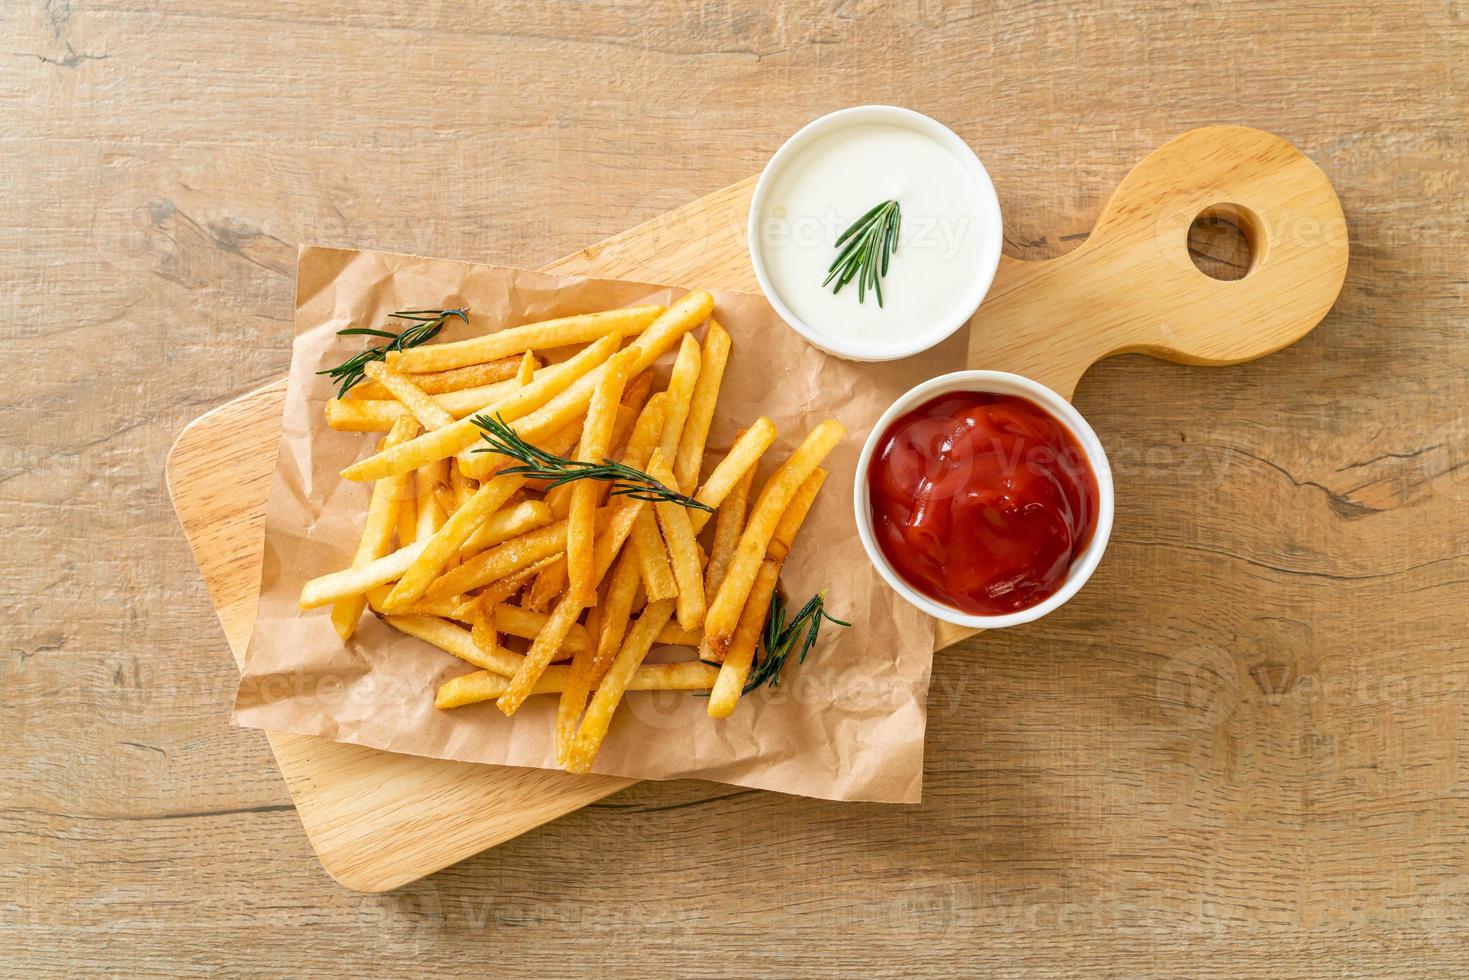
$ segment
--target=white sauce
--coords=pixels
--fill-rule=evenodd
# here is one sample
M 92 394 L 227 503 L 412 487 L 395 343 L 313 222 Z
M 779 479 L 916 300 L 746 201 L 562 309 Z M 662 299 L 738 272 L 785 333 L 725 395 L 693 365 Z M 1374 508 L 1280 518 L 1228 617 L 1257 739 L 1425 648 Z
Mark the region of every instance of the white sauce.
M 981 227 L 982 201 L 974 177 L 941 143 L 915 130 L 893 125 L 859 124 L 832 131 L 804 147 L 775 174 L 761 210 L 759 227 L 761 254 L 772 286 L 786 305 L 812 332 L 835 339 L 895 348 L 953 318 L 973 292 L 985 266 L 986 237 L 994 232 Z M 899 202 L 902 218 L 898 245 L 882 283 L 883 307 L 870 291 L 860 304 L 855 279 L 835 294 L 822 284 L 837 253 L 834 242 L 847 227 L 875 205 L 894 198 Z

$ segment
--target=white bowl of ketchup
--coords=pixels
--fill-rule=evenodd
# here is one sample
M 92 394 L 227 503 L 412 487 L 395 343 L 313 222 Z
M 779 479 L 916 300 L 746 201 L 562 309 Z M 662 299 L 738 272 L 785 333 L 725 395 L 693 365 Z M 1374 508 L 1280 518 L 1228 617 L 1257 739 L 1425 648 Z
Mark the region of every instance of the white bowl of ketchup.
M 947 622 L 978 629 L 1002 628 L 1032 621 L 1061 606 L 1080 590 L 1102 559 L 1113 521 L 1114 497 L 1111 470 L 1101 443 L 1085 419 L 1059 393 L 1022 376 L 996 371 L 962 371 L 930 379 L 899 398 L 875 424 L 864 445 L 853 487 L 858 533 L 872 563 L 893 589 L 924 612 Z

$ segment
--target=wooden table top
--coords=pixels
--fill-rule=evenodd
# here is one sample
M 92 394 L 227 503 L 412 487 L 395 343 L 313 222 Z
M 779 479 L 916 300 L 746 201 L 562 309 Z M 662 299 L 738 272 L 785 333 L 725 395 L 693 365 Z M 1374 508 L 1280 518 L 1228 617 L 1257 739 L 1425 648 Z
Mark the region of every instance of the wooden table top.
M 0 299 L 8 357 L 1 400 L 0 934 L 15 973 L 178 974 L 214 967 L 289 975 L 490 969 L 518 973 L 812 974 L 897 973 L 1445 975 L 1469 969 L 1462 929 L 1469 920 L 1469 641 L 1469 334 L 1465 331 L 1469 25 L 1452 2 L 1215 6 L 923 3 L 681 4 L 650 12 L 614 3 L 335 6 L 183 1 L 162 14 L 128 4 L 16 3 L 0 11 L 8 48 L 0 64 Z M 1125 170 L 1169 136 L 1206 122 L 1244 122 L 1292 139 L 1332 177 L 1348 217 L 1353 261 L 1337 307 L 1305 341 L 1266 360 L 1209 371 L 1125 356 L 1089 373 L 1075 399 L 1112 453 L 1120 508 L 1107 558 L 1080 597 L 1040 624 L 970 640 L 935 660 L 924 804 L 915 807 L 833 804 L 691 782 L 644 784 L 402 890 L 372 897 L 341 890 L 312 857 L 261 733 L 228 725 L 235 670 L 164 492 L 162 462 L 173 437 L 197 414 L 282 374 L 288 363 L 295 245 L 303 240 L 534 266 L 757 171 L 786 135 L 820 112 L 865 101 L 903 103 L 942 119 L 974 146 L 996 179 L 1012 256 L 1044 258 L 1076 246 Z

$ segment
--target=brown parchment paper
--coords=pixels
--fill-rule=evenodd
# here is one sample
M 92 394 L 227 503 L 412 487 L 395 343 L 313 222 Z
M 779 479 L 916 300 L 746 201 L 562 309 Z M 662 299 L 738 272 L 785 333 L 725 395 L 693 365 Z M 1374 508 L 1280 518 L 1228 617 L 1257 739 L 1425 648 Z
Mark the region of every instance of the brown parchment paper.
M 326 608 L 300 613 L 296 602 L 305 580 L 350 565 L 371 487 L 341 479 L 339 470 L 373 451 L 380 434 L 335 432 L 324 423 L 324 404 L 334 393 L 329 378 L 315 374 L 363 348 L 364 338 L 335 336 L 343 326 L 384 324 L 394 310 L 468 306 L 472 324 L 451 321 L 435 343 L 557 316 L 648 302 L 670 303 L 686 290 L 626 281 L 552 276 L 528 271 L 368 251 L 303 247 L 299 254 L 294 346 L 279 453 L 267 511 L 260 601 L 237 699 L 235 721 L 241 725 L 314 735 L 400 753 L 522 767 L 554 768 L 554 697 L 531 697 L 512 719 L 489 703 L 441 712 L 432 705 L 438 684 L 474 668 L 421 641 L 402 635 L 368 614 L 346 645 L 335 634 Z M 858 364 L 823 355 L 788 329 L 761 296 L 715 290 L 715 316 L 731 333 L 734 344 L 708 446 L 717 453 L 727 448 L 739 427 L 763 414 L 775 421 L 781 436 L 762 465 L 761 479 L 823 418 L 835 417 L 849 434 L 824 465 L 831 473 L 783 571 L 783 584 L 793 604 L 826 587 L 830 612 L 853 623 L 849 630 L 828 625 L 805 664 L 788 666 L 781 686 L 748 695 L 728 720 L 709 719 L 704 700 L 686 693 L 629 692 L 596 761 L 595 772 L 648 779 L 693 777 L 820 798 L 896 802 L 920 800 L 933 623 L 885 586 L 866 558 L 854 529 L 852 486 L 857 457 L 871 425 L 896 396 L 921 380 L 963 365 L 959 343 L 895 364 Z M 648 661 L 688 656 L 687 650 L 655 648 Z M 671 355 L 658 366 L 665 381 Z

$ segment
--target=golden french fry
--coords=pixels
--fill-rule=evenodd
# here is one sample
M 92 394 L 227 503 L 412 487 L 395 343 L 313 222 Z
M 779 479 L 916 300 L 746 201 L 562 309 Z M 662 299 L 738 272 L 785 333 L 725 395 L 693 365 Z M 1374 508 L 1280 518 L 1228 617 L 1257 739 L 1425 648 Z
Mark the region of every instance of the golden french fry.
M 673 615 L 675 603 L 671 598 L 649 604 L 629 631 L 612 665 L 593 696 L 566 756 L 565 768 L 571 771 L 584 772 L 589 770 L 604 739 L 613 716 L 640 665 L 660 631 Z
M 413 374 L 410 379 L 415 386 L 427 394 L 436 395 L 478 388 L 517 378 L 519 372 L 524 369 L 522 360 L 513 356 L 498 360 L 439 372 Z M 379 381 L 368 380 L 355 386 L 348 393 L 348 399 L 361 400 L 395 399 Z M 525 355 L 530 358 L 532 372 L 540 365 L 529 352 Z M 442 399 L 436 399 L 441 406 L 452 411 Z
M 773 443 L 777 435 L 776 427 L 768 418 L 760 417 L 734 443 L 727 454 L 715 468 L 694 496 L 696 500 L 716 508 L 721 504 L 744 474 L 757 466 L 762 455 Z M 708 512 L 696 511 L 690 515 L 696 534 L 702 530 L 711 516 Z
M 557 555 L 544 559 L 511 575 L 485 586 L 480 593 L 465 599 L 450 597 L 444 600 L 432 600 L 422 599 L 414 606 L 431 605 L 438 601 L 459 601 L 452 616 L 446 617 L 463 621 L 472 621 L 478 603 L 487 601 L 496 604 L 505 604 L 543 569 L 558 560 Z M 517 635 L 509 630 L 502 627 L 501 631 Z
M 641 469 L 658 445 L 664 417 L 667 398 L 666 393 L 660 392 L 651 396 L 644 405 L 626 441 L 621 457 L 623 463 L 636 469 Z
M 751 466 L 743 475 L 730 493 L 719 506 L 715 521 L 715 530 L 706 572 L 705 588 L 707 597 L 717 593 L 744 526 L 750 489 L 755 473 L 755 467 Z
M 353 561 L 353 567 L 359 567 L 388 553 L 396 525 L 399 503 L 397 482 L 394 477 L 376 481 L 372 489 L 363 529 Z M 365 608 L 367 599 L 358 595 L 339 600 L 333 604 L 331 615 L 334 627 L 343 640 L 350 639 Z M 383 442 L 385 448 L 410 439 L 417 430 L 417 423 L 410 417 L 397 421 Z
M 610 454 L 612 433 L 622 395 L 637 356 L 636 350 L 629 348 L 613 356 L 607 363 L 590 401 L 576 458 L 578 462 L 599 463 Z M 581 480 L 573 483 L 568 518 L 567 545 L 568 589 L 584 607 L 596 602 L 594 579 L 594 516 L 599 500 L 599 485 L 591 480 Z
M 656 642 L 659 644 L 680 646 L 699 647 L 703 638 L 702 630 L 684 630 L 675 622 L 671 622 L 659 632 Z
M 647 509 L 647 502 L 623 496 L 603 510 L 609 515 L 605 529 L 599 526 L 594 551 L 594 587 L 600 584 L 607 574 L 640 517 Z
M 441 370 L 518 355 L 524 352 L 591 342 L 613 333 L 625 336 L 641 333 L 655 323 L 665 312 L 662 306 L 648 305 L 571 316 L 505 329 L 463 341 L 425 346 L 388 353 L 387 364 L 400 372 L 417 373 Z
M 534 374 L 538 366 L 536 359 L 531 351 L 527 350 L 521 359 L 516 377 L 521 386 L 529 385 L 534 378 Z
M 675 598 L 678 590 L 664 543 L 658 532 L 655 517 L 651 511 L 644 511 L 634 522 L 631 531 L 631 545 L 638 562 L 642 583 L 650 601 Z
M 568 592 L 561 599 L 551 614 L 545 626 L 537 635 L 506 691 L 497 700 L 496 704 L 505 715 L 510 716 L 516 712 L 557 651 L 584 608 L 576 595 Z
M 728 567 L 719 591 L 709 605 L 705 623 L 706 636 L 711 650 L 718 654 L 726 654 L 733 633 L 771 539 L 784 512 L 801 485 L 819 465 L 845 434 L 845 429 L 836 420 L 826 420 L 813 429 L 787 460 L 779 467 L 761 491 Z
M 784 511 L 767 547 L 766 556 L 782 562 L 788 554 L 792 544 L 827 476 L 825 469 L 817 468 L 802 483 Z
M 469 501 L 478 487 L 476 482 L 464 474 L 456 461 L 450 466 L 450 483 L 454 494 L 456 511 Z
M 495 607 L 493 603 L 481 603 L 480 614 L 474 621 L 471 631 L 471 638 L 482 653 L 489 659 L 495 657 L 500 648 L 496 629 L 494 613 Z
M 484 521 L 460 550 L 461 557 L 479 553 L 509 539 L 553 523 L 553 518 L 549 508 L 541 501 L 524 500 L 495 512 Z
M 307 610 L 328 604 L 342 598 L 366 593 L 371 589 L 399 578 L 418 556 L 428 541 L 419 541 L 360 566 L 350 568 L 320 576 L 305 583 L 299 602 L 301 610 Z
M 414 471 L 414 479 L 417 525 L 415 532 L 415 540 L 430 538 L 443 525 L 445 518 L 445 509 L 437 491 L 441 486 L 444 469 L 442 461 L 434 461 Z
M 691 334 L 685 334 L 682 339 L 666 391 L 667 399 L 664 424 L 660 437 L 659 446 L 664 458 L 671 461 L 675 459 L 679 442 L 690 408 L 691 401 L 701 367 L 701 358 L 699 344 Z
M 446 427 L 455 421 L 452 415 L 406 377 L 391 370 L 381 361 L 370 361 L 363 368 L 366 376 L 386 388 L 390 394 L 413 414 L 426 430 L 434 430 Z
M 639 352 L 631 370 L 635 373 L 645 370 L 680 338 L 705 320 L 713 309 L 713 297 L 706 291 L 696 291 L 688 294 L 676 302 L 628 346 Z M 513 427 L 519 436 L 533 444 L 585 413 L 596 385 L 607 365 L 602 364 L 578 378 L 564 391 L 535 411 L 513 423 Z
M 435 600 L 418 600 L 398 614 L 437 617 L 472 624 L 477 615 L 478 595 L 462 601 L 457 596 Z M 392 588 L 388 584 L 369 589 L 364 595 L 371 608 L 380 613 L 386 613 L 385 601 Z
M 562 556 L 553 561 L 537 574 L 524 600 L 524 608 L 537 612 L 544 612 L 565 588 L 568 580 L 566 557 Z
M 533 640 L 545 629 L 550 616 L 503 603 L 500 599 L 495 599 L 495 628 L 502 634 Z M 593 648 L 592 633 L 580 624 L 573 624 L 561 644 L 561 654 L 570 655 Z
M 715 682 L 718 668 L 695 661 L 669 664 L 641 665 L 634 672 L 627 686 L 627 691 L 693 691 L 708 690 Z M 494 671 L 481 670 L 448 680 L 439 687 L 435 701 L 436 708 L 445 710 L 496 699 L 506 692 L 510 680 Z M 550 666 L 532 686 L 531 695 L 562 693 L 574 667 L 569 666 Z
M 545 493 L 544 500 L 557 520 L 566 519 L 570 512 L 572 493 L 575 483 L 566 483 L 552 488 Z
M 730 643 L 726 651 L 707 708 L 708 716 L 717 718 L 728 717 L 733 711 L 741 696 L 778 582 L 781 565 L 779 561 L 766 559 L 761 563 Z
M 473 665 L 508 677 L 517 672 L 522 665 L 523 657 L 498 645 L 492 653 L 486 652 L 475 641 L 471 632 L 444 620 L 431 617 L 408 615 L 389 615 L 384 617 L 384 622 L 401 632 L 429 643 Z
M 456 568 L 449 570 L 433 583 L 424 594 L 431 599 L 460 594 L 504 578 L 545 558 L 561 554 L 565 549 L 566 522 L 561 521 L 521 535 L 479 554 Z
M 325 411 L 328 424 L 333 429 L 344 431 L 387 431 L 398 417 L 413 415 L 399 401 L 386 399 L 329 399 Z M 474 388 L 459 390 L 431 396 L 433 400 L 457 419 L 477 413 L 486 406 L 498 402 L 519 388 L 519 381 L 513 379 Z
M 448 425 L 347 467 L 342 473 L 344 478 L 359 481 L 373 479 L 416 468 L 432 461 L 459 454 L 479 441 L 481 430 L 474 423 L 475 414 L 499 415 L 508 422 L 536 412 L 548 402 L 558 397 L 615 352 L 621 339 L 614 334 L 603 338 L 562 364 L 539 372 L 530 385 L 517 388 L 502 399 L 484 405 L 477 411 Z M 459 457 L 465 474 L 480 479 L 489 468 Z M 492 460 L 498 458 L 493 454 L 479 454 Z
M 637 559 L 631 549 L 624 549 L 609 579 L 605 600 L 601 606 L 602 612 L 598 632 L 595 636 L 595 654 L 588 676 L 588 688 L 595 687 L 604 675 L 620 647 L 626 631 L 633 604 L 640 582 L 640 576 Z
M 698 545 L 689 519 L 689 512 L 679 503 L 668 501 L 656 501 L 654 511 L 671 559 L 672 570 L 677 587 L 676 606 L 678 624 L 685 629 L 695 629 L 703 623 L 706 609 L 703 574 Z M 659 449 L 650 460 L 648 472 L 650 476 L 667 486 L 674 486 L 675 477 Z
M 666 456 L 677 480 L 677 489 L 684 493 L 691 493 L 697 484 L 707 439 L 732 345 L 730 335 L 711 317 L 703 348 L 697 382 L 693 391 L 687 416 L 679 440 L 675 456 Z
M 451 515 L 432 536 L 418 558 L 406 572 L 389 595 L 386 604 L 390 611 L 405 607 L 424 594 L 440 573 L 456 558 L 473 533 L 489 515 L 497 511 L 525 481 L 519 475 L 503 475 L 490 480 L 473 493 L 468 503 Z
M 650 371 L 644 369 L 631 378 L 625 387 L 621 403 L 632 412 L 628 418 L 628 427 L 614 431 L 613 447 L 619 447 L 626 442 L 630 428 L 631 421 L 636 419 L 650 395 L 654 377 Z M 621 416 L 619 416 L 619 427 L 623 424 Z

